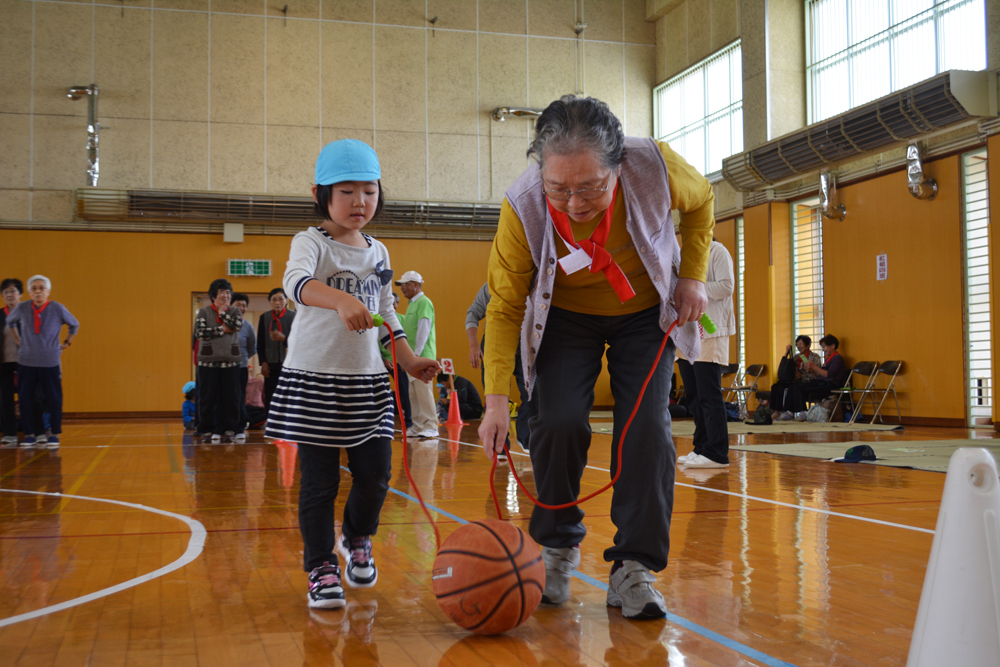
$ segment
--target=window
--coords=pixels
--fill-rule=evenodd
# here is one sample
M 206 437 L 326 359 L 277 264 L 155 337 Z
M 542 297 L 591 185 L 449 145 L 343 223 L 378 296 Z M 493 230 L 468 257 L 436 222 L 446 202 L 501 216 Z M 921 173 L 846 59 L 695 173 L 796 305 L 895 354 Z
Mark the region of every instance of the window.
M 746 338 L 744 298 L 745 251 L 744 230 L 743 216 L 736 218 L 736 238 L 737 250 L 736 273 L 736 285 L 738 314 L 739 348 L 739 363 L 745 367 L 746 363 Z
M 826 119 L 950 69 L 981 70 L 986 68 L 985 0 L 807 0 L 809 123 Z
M 656 88 L 654 94 L 656 136 L 658 140 L 665 141 L 703 175 L 721 171 L 723 158 L 743 151 L 742 85 L 742 64 L 740 42 L 738 41 Z
M 793 322 L 794 336 L 807 335 L 813 340 L 813 349 L 823 356 L 818 342 L 825 334 L 823 295 L 822 217 L 818 197 L 791 204 Z
M 966 365 L 968 416 L 970 426 L 989 424 L 992 420 L 992 393 L 991 324 L 990 311 L 989 212 L 987 170 L 987 151 L 983 149 L 962 155 L 963 250 L 964 254 Z

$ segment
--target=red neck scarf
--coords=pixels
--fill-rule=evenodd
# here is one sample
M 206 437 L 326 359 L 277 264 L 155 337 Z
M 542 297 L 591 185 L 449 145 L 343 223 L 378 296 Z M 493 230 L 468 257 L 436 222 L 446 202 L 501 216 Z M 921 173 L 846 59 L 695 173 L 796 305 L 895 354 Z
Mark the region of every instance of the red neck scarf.
M 221 315 L 213 302 L 211 305 L 212 310 L 216 312 L 217 316 L 217 323 L 221 323 L 222 322 Z
M 32 302 L 32 306 L 34 318 L 34 326 L 36 334 L 40 334 L 41 322 L 41 313 L 47 308 L 51 301 L 46 301 L 40 308 L 36 307 Z
M 622 303 L 634 297 L 635 293 L 624 273 L 604 246 L 608 240 L 618 187 L 617 182 L 611 202 L 605 211 L 600 222 L 588 240 L 575 241 L 567 214 L 557 211 L 546 198 L 548 209 L 558 233 L 567 245 L 584 250 L 591 258 L 590 273 L 602 271 Z
M 9 316 L 11 310 L 9 306 L 5 306 L 4 308 L 5 316 Z
M 272 310 L 272 321 L 270 325 L 269 331 L 273 331 L 276 323 L 279 332 L 283 334 L 283 328 L 280 319 L 285 315 L 287 311 L 287 306 L 279 314 L 275 314 Z
M 836 349 L 826 360 L 824 366 L 827 366 L 831 361 L 834 357 L 838 355 L 838 351 Z

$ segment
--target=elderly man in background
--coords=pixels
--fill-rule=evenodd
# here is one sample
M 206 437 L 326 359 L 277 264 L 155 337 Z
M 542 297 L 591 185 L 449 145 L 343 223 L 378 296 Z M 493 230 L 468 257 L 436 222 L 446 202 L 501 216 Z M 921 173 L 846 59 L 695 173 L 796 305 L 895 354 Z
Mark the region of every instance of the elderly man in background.
M 261 373 L 264 377 L 264 410 L 269 410 L 272 397 L 277 387 L 288 348 L 288 340 L 296 312 L 287 308 L 287 296 L 282 288 L 271 289 L 268 299 L 272 309 L 260 315 L 257 331 L 257 352 Z
M 481 377 L 485 389 L 486 383 L 482 351 L 485 347 L 485 326 L 481 344 L 477 339 L 479 322 L 485 319 L 488 306 L 491 298 L 488 283 L 484 283 L 468 309 L 465 322 L 467 336 L 469 344 L 469 359 L 473 369 L 481 369 Z M 520 345 L 519 343 L 514 356 L 514 377 L 519 392 L 520 400 L 515 424 L 517 442 L 525 452 L 529 451 L 530 433 L 529 421 L 537 411 L 537 401 L 529 397 L 525 384 L 521 361 Z
M 413 341 L 414 354 L 427 358 L 436 359 L 436 340 L 435 313 L 433 303 L 422 291 L 423 277 L 415 271 L 406 271 L 396 283 L 409 302 L 403 326 L 408 340 Z M 424 440 L 437 438 L 439 434 L 433 385 L 408 375 L 412 419 L 413 423 L 406 435 Z
M 243 324 L 239 332 L 239 343 L 241 356 L 239 385 L 240 389 L 240 419 L 234 439 L 235 443 L 246 443 L 246 431 L 249 425 L 249 418 L 246 406 L 246 395 L 249 378 L 249 360 L 256 352 L 256 338 L 254 326 L 244 317 L 249 306 L 249 295 L 242 293 L 234 293 L 232 304 L 239 309 L 243 317 Z

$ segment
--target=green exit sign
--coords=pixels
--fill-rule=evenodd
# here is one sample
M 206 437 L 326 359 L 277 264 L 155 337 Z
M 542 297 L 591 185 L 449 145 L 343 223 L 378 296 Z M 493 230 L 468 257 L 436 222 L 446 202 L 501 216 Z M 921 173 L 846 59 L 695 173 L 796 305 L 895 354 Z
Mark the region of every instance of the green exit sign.
M 228 262 L 228 276 L 271 276 L 271 260 L 267 259 L 230 259 Z

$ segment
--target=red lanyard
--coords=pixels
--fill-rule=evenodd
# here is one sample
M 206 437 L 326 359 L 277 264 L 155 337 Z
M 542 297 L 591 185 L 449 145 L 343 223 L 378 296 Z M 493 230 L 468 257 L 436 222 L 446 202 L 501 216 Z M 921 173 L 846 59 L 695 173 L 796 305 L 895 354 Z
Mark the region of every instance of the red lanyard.
M 567 214 L 557 211 L 547 199 L 548 210 L 553 220 L 557 232 L 567 245 L 584 250 L 591 259 L 590 273 L 602 271 L 622 303 L 634 297 L 635 293 L 623 271 L 604 247 L 609 237 L 615 201 L 617 197 L 618 185 L 616 184 L 611 203 L 605 211 L 600 222 L 588 240 L 575 241 Z
M 272 310 L 272 321 L 269 330 L 269 332 L 274 330 L 275 323 L 276 325 L 277 323 L 278 331 L 283 334 L 283 328 L 280 319 L 282 317 L 287 313 L 287 307 L 281 311 L 281 313 L 275 316 Z
M 46 309 L 50 303 L 49 301 L 46 301 L 44 305 L 40 308 L 36 308 L 32 302 L 32 306 L 34 317 L 34 325 L 36 334 L 40 334 L 41 323 L 41 319 L 40 314 Z

